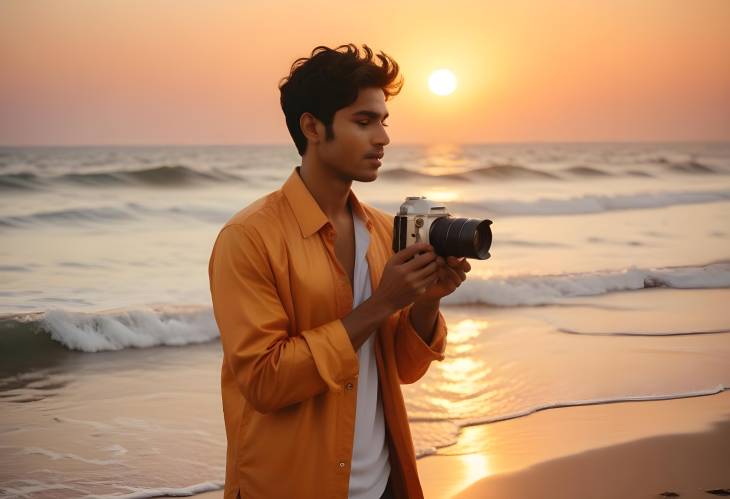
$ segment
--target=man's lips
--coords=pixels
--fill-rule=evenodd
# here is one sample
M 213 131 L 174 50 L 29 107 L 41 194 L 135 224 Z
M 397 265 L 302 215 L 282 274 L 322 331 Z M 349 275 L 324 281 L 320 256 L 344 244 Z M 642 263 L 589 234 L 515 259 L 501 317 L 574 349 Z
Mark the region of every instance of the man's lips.
M 365 158 L 370 159 L 382 159 L 384 155 L 384 153 L 371 153 L 373 154 L 366 155 Z

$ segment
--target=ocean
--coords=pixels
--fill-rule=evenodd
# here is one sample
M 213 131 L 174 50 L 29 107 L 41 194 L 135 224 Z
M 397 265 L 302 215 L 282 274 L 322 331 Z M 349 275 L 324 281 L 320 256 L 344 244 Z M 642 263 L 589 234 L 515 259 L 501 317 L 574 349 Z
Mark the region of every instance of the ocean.
M 246 146 L 0 147 L 0 497 L 146 497 L 189 494 L 221 488 L 224 473 L 225 445 L 219 382 L 221 355 L 208 287 L 207 264 L 217 231 L 234 212 L 281 186 L 301 159 L 291 145 L 252 145 Z M 730 385 L 730 143 L 540 143 L 526 144 L 388 145 L 377 181 L 352 185 L 360 200 L 394 214 L 406 196 L 421 195 L 443 202 L 453 216 L 492 219 L 493 244 L 487 261 L 474 260 L 466 282 L 441 303 L 449 328 L 446 360 L 434 363 L 420 382 L 402 386 L 418 457 L 449 449 L 466 425 L 487 424 L 564 406 L 687 397 L 720 393 Z

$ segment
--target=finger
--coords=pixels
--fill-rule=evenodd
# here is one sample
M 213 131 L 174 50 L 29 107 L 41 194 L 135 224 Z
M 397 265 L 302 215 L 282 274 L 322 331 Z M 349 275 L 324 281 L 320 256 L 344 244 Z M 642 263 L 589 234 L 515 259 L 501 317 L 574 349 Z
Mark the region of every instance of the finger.
M 466 257 L 461 257 L 449 256 L 448 258 L 448 262 L 447 262 L 449 266 L 454 267 L 462 265 L 466 260 Z
M 396 264 L 405 263 L 420 252 L 425 251 L 433 250 L 432 246 L 425 242 L 418 242 L 406 247 L 395 254 L 393 258 L 394 258 Z
M 446 270 L 451 274 L 449 274 L 451 279 L 456 283 L 461 284 L 462 281 L 466 279 L 466 276 L 464 272 L 457 268 L 450 267 L 446 267 Z
M 471 266 L 466 257 L 459 258 L 453 257 L 449 257 L 448 264 L 450 268 L 459 269 L 466 273 L 471 270 Z
M 433 261 L 421 269 L 420 269 L 411 273 L 410 277 L 414 282 L 418 282 L 436 273 L 439 269 L 437 261 Z
M 457 278 L 449 271 L 447 267 L 441 267 L 443 268 L 438 268 L 436 272 L 423 278 L 423 280 L 418 284 L 424 284 L 428 286 L 436 282 L 450 282 Z
M 466 275 L 465 271 L 460 268 L 456 269 L 451 269 L 454 270 L 456 272 L 458 279 L 459 277 L 460 282 L 462 282 L 466 279 Z
M 427 251 L 426 252 L 419 254 L 415 256 L 410 260 L 400 265 L 405 272 L 409 273 L 418 270 L 434 261 L 437 257 L 434 251 Z
M 439 276 L 436 272 L 436 274 L 429 276 L 417 283 L 415 287 L 419 290 L 420 293 L 424 292 L 426 289 L 438 281 L 439 281 Z

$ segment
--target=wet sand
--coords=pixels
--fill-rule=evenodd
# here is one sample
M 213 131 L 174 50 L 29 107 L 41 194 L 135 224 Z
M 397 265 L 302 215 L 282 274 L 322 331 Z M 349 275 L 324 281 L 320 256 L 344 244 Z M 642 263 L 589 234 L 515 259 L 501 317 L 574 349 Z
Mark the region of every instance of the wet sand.
M 546 410 L 523 418 L 465 428 L 459 438 L 459 443 L 418 461 L 419 473 L 426 498 L 486 499 L 491 498 L 642 498 L 661 497 L 662 492 L 673 492 L 682 497 L 720 497 L 704 491 L 715 489 L 730 489 L 730 391 L 715 395 L 660 401 L 628 402 Z
M 628 402 L 546 410 L 526 417 L 484 425 L 468 427 L 463 430 L 456 445 L 440 449 L 439 453 L 417 460 L 418 468 L 426 499 L 551 498 L 589 498 L 593 499 L 682 497 L 708 499 L 722 496 L 718 489 L 730 489 L 730 391 L 715 395 L 660 401 Z M 221 491 L 204 493 L 196 497 L 211 499 L 223 497 Z M 663 493 L 675 493 L 679 496 L 659 495 Z

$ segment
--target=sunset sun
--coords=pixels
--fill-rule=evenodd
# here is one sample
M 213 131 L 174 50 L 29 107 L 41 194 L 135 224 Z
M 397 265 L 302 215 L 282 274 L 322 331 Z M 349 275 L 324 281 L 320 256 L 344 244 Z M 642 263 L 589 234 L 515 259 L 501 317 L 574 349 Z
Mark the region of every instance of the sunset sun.
M 433 72 L 432 72 L 428 80 L 429 89 L 435 94 L 444 96 L 452 93 L 456 89 L 457 84 L 455 75 L 449 69 L 439 69 Z

